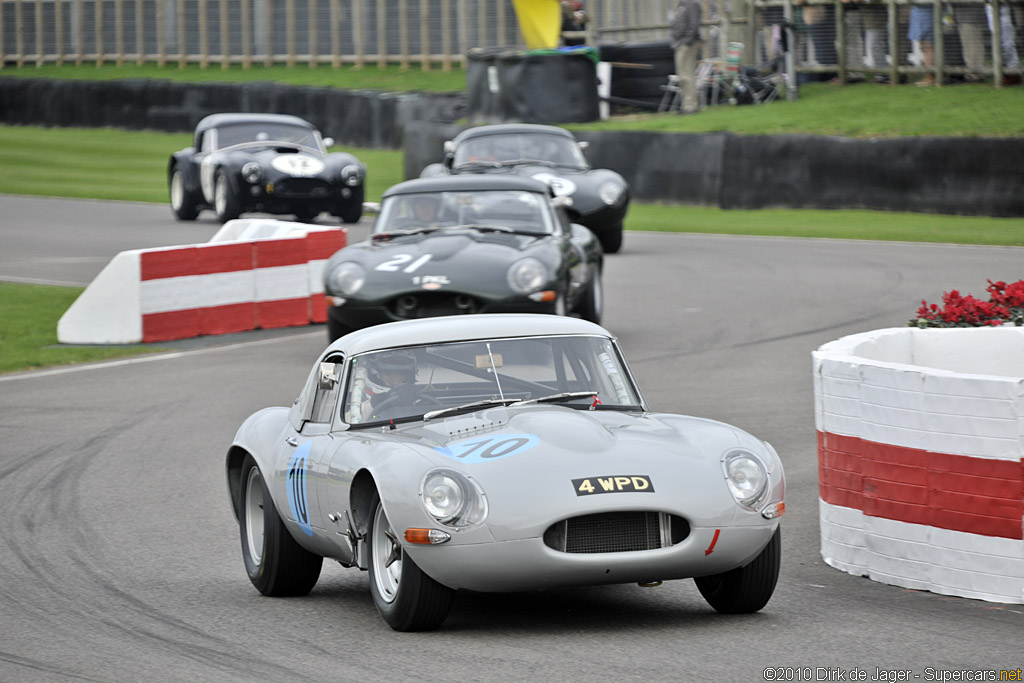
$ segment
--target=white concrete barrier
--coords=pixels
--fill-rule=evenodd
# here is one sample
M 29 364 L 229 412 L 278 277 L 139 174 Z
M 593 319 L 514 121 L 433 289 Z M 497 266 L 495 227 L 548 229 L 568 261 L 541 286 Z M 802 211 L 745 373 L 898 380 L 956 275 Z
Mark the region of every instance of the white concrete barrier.
M 227 222 L 209 243 L 120 252 L 97 276 L 58 322 L 58 340 L 63 343 L 98 344 L 153 342 L 255 329 L 302 325 L 327 320 L 321 273 L 328 258 L 347 243 L 345 229 L 269 220 L 242 220 Z
M 832 567 L 894 585 L 1004 603 L 1024 604 L 1024 328 L 1006 326 L 997 328 L 894 328 L 850 336 L 824 345 L 813 353 L 816 428 L 818 433 L 819 495 L 822 557 Z

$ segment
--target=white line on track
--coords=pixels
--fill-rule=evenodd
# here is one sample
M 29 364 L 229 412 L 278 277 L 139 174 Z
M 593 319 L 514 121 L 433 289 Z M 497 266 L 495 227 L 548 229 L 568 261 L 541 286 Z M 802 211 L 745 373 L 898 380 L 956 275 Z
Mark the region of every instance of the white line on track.
M 267 339 L 215 346 L 192 350 L 157 354 L 130 358 L 114 361 L 69 366 L 17 374 L 0 376 L 0 383 L 19 380 L 37 378 L 93 370 L 124 366 L 143 363 L 166 360 L 208 353 L 269 344 L 299 338 L 323 334 L 322 329 L 314 332 L 306 332 Z

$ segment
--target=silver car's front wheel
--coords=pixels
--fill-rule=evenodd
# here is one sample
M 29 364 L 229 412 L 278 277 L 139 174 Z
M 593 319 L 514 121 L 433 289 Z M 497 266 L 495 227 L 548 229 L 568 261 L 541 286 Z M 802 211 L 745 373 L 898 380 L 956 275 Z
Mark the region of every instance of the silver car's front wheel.
M 238 514 L 243 561 L 250 580 L 261 593 L 270 596 L 295 596 L 308 594 L 318 580 L 322 565 L 322 557 L 310 552 L 298 544 L 288 531 L 275 506 L 259 467 L 251 455 L 246 455 L 241 469 L 236 507 Z
M 247 564 L 260 565 L 262 561 L 264 542 L 264 514 L 265 516 L 262 477 L 258 467 L 251 467 L 245 485 L 244 503 L 243 507 L 245 536 L 243 543 L 243 552 L 247 553 Z
M 382 505 L 378 505 L 374 516 L 373 527 L 373 534 L 371 538 L 374 567 L 373 576 L 380 599 L 389 604 L 393 603 L 398 594 L 399 585 L 402 569 L 402 549 L 386 517 Z
M 368 531 L 370 588 L 374 603 L 384 619 L 393 629 L 400 631 L 423 631 L 437 629 L 446 618 L 454 597 L 454 591 L 442 585 L 426 575 L 404 551 L 397 533 L 391 526 L 379 497 L 375 495 L 371 505 L 373 511 Z

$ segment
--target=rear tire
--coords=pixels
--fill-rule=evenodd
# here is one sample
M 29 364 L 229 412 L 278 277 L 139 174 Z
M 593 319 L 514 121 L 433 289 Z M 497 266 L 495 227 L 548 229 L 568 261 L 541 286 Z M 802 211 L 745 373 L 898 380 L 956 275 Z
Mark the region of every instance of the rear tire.
M 705 600 L 718 612 L 728 614 L 739 614 L 756 612 L 764 607 L 771 598 L 778 579 L 781 560 L 781 527 L 776 529 L 770 541 L 755 559 L 747 565 L 719 574 L 695 578 L 694 581 Z
M 169 184 L 170 205 L 175 218 L 180 221 L 192 221 L 197 218 L 199 211 L 195 198 L 187 191 L 184 179 L 184 174 L 175 166 L 170 179 Z
M 277 597 L 306 595 L 312 590 L 320 575 L 323 558 L 302 548 L 291 536 L 277 512 L 260 470 L 252 456 L 247 454 L 242 467 L 238 506 L 241 543 L 244 563 L 251 582 L 264 595 Z
M 390 525 L 378 495 L 374 493 L 370 508 L 373 512 L 368 532 L 369 560 L 369 574 L 371 593 L 376 607 L 389 626 L 398 631 L 424 631 L 437 629 L 448 616 L 454 597 L 454 591 L 438 583 L 422 572 L 412 559 L 405 554 L 395 532 Z
M 239 217 L 241 213 L 241 206 L 239 200 L 234 194 L 224 170 L 218 170 L 216 175 L 215 182 L 214 198 L 215 210 L 218 220 L 222 223 Z

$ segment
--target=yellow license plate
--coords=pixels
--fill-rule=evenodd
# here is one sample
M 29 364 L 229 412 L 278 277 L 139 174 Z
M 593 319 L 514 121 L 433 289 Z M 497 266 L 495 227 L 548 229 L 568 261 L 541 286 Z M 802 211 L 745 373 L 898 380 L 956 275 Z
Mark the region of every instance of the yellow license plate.
M 605 493 L 630 492 L 654 492 L 654 488 L 649 475 L 615 475 L 611 476 L 596 476 L 571 480 L 577 496 L 591 495 Z

